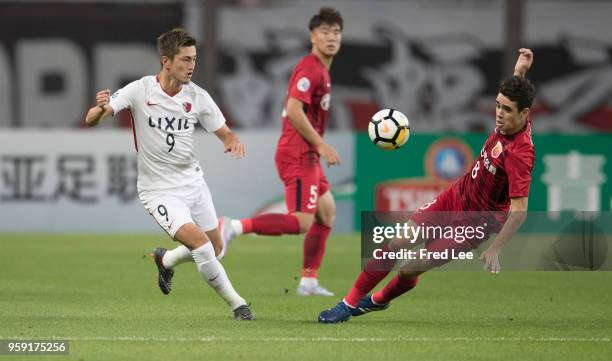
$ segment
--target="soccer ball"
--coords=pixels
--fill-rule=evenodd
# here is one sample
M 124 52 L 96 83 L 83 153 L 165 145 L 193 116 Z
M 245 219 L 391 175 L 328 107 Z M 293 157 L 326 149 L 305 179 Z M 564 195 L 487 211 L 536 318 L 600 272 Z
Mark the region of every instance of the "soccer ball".
M 409 138 L 410 130 L 408 118 L 400 111 L 393 109 L 382 109 L 373 115 L 368 126 L 368 133 L 370 138 L 375 145 L 386 150 L 391 150 L 399 148 L 405 144 Z

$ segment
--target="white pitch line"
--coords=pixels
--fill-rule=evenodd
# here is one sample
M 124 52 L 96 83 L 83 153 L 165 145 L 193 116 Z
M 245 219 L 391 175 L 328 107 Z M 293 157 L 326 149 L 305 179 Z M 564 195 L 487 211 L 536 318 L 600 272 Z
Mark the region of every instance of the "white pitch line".
M 79 337 L 65 336 L 52 336 L 48 337 L 36 337 L 36 339 L 43 340 L 95 341 L 124 342 L 610 342 L 612 339 L 605 337 L 547 337 L 541 336 L 519 337 L 373 337 L 369 338 L 365 337 L 235 337 L 218 337 L 214 336 L 208 337 L 151 337 L 129 336 L 115 336 L 111 337 L 105 336 Z M 23 340 L 24 336 L 12 337 L 0 336 L 1 340 Z

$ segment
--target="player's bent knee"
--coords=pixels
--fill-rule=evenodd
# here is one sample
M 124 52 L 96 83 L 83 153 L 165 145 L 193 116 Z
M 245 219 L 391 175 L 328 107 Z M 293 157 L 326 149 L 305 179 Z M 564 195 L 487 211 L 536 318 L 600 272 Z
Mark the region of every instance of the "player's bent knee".
M 179 228 L 174 237 L 178 241 L 184 245 L 191 250 L 197 249 L 198 248 L 209 242 L 209 238 L 207 236 L 199 227 L 192 223 L 187 223 Z
M 407 280 L 418 277 L 421 274 L 425 272 L 430 269 L 431 269 L 432 265 L 430 262 L 421 260 L 411 260 L 403 264 L 399 270 L 398 275 L 401 278 Z
M 399 276 L 399 277 L 406 281 L 408 281 L 409 289 L 415 288 L 418 283 L 419 279 L 419 273 L 415 274 L 414 272 L 406 273 L 407 272 L 402 273 L 400 269 Z
M 326 224 L 333 224 L 335 219 L 336 213 L 336 207 L 335 202 L 329 191 L 322 195 L 319 201 L 316 214 L 318 222 Z
M 399 271 L 399 277 L 405 280 L 414 280 L 415 285 L 418 280 L 418 276 L 422 273 L 422 271 L 410 269 L 406 269 L 402 268 Z
M 332 228 L 334 224 L 336 216 L 335 212 L 333 213 L 317 215 L 317 222 L 326 226 L 330 228 Z
M 304 233 L 308 231 L 312 225 L 314 221 L 314 216 L 315 215 L 306 213 L 297 212 L 293 214 L 298 218 L 299 226 L 299 231 L 300 233 Z
M 307 219 L 305 220 L 300 222 L 299 232 L 302 233 L 306 233 L 311 227 L 314 222 L 314 220 L 313 219 L 307 220 Z
M 218 258 L 220 257 L 222 258 L 224 254 L 223 243 L 221 238 L 221 234 L 218 228 L 213 229 L 208 231 L 205 231 L 206 235 L 213 245 L 214 251 L 215 249 L 215 254 Z

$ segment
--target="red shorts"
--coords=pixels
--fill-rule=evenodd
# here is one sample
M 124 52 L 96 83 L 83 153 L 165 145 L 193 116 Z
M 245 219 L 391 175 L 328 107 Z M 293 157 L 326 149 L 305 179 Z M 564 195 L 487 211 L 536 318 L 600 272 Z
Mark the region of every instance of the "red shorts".
M 316 212 L 319 197 L 329 191 L 330 187 L 319 162 L 303 165 L 278 161 L 277 160 L 276 164 L 279 175 L 285 187 L 285 200 L 289 213 L 299 212 L 310 213 L 312 214 Z
M 498 233 L 502 226 L 505 219 L 505 212 L 479 211 L 465 211 L 459 196 L 450 189 L 441 193 L 433 200 L 425 204 L 411 216 L 411 220 L 417 225 L 451 227 L 454 237 L 433 237 L 425 239 L 425 247 L 429 251 L 439 252 L 444 250 L 467 251 L 475 249 L 490 238 L 491 234 Z M 438 260 L 432 262 L 438 267 L 450 260 Z

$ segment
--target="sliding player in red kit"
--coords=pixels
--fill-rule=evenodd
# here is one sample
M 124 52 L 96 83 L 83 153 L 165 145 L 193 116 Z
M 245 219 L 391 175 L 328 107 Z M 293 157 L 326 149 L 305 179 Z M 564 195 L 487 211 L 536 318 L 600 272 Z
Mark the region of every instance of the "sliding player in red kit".
M 531 134 L 530 110 L 535 92 L 534 87 L 524 76 L 533 62 L 533 55 L 530 49 L 520 49 L 514 75 L 501 83 L 496 100 L 496 128 L 489 136 L 470 171 L 458 180 L 447 190 L 413 214 L 409 224 L 439 224 L 440 220 L 465 226 L 475 226 L 479 224 L 488 224 L 481 238 L 474 241 L 461 241 L 445 238 L 430 240 L 424 245 L 428 251 L 468 251 L 476 248 L 492 234 L 497 233 L 496 238 L 480 257 L 486 270 L 496 273 L 500 271 L 498 256 L 503 245 L 511 238 L 524 222 L 528 204 L 528 195 L 535 155 Z M 372 259 L 364 268 L 353 287 L 341 302 L 334 307 L 320 313 L 318 320 L 322 323 L 335 323 L 347 321 L 353 316 L 360 316 L 372 311 L 380 311 L 389 307 L 390 301 L 414 288 L 417 284 L 419 275 L 451 260 L 410 260 L 401 265 L 399 272 L 383 289 L 371 295 L 367 294 L 386 277 L 395 264 L 395 260 L 383 259 Z M 393 239 L 387 247 L 391 251 L 408 247 L 401 240 Z M 475 220 L 474 213 L 480 218 Z M 421 239 L 420 244 L 427 240 Z

